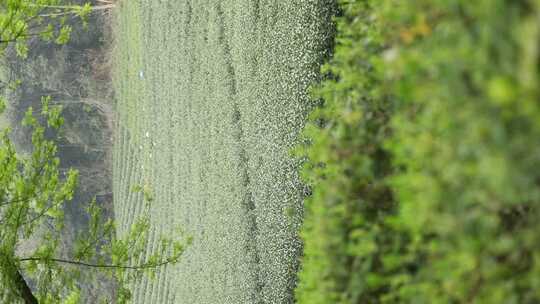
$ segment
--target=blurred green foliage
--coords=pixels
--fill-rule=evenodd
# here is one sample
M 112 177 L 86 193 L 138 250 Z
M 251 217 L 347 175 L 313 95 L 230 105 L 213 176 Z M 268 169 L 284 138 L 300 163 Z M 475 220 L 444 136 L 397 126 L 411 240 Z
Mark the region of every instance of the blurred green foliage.
M 342 14 L 337 20 L 338 33 L 334 58 L 322 69 L 329 77 L 315 91 L 315 96 L 325 100 L 324 104 L 312 113 L 312 122 L 304 132 L 313 142 L 304 150 L 311 160 L 304 170 L 306 181 L 315 185 L 313 195 L 306 203 L 306 218 L 304 227 L 305 255 L 296 296 L 300 303 L 540 303 L 540 298 L 540 170 L 540 106 L 539 102 L 540 46 L 540 2 L 533 0 L 508 1 L 504 0 L 454 1 L 447 0 L 383 1 L 358 0 L 341 2 Z

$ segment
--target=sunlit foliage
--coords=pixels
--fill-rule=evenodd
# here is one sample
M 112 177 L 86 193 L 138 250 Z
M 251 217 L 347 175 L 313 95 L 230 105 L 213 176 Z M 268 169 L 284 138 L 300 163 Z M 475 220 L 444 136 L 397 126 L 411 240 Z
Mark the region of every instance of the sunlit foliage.
M 71 5 L 65 4 L 63 0 L 38 0 L 34 1 L 24 0 L 9 0 L 0 2 L 0 50 L 4 50 L 12 42 L 15 46 L 18 54 L 24 57 L 28 50 L 27 46 L 28 40 L 34 37 L 40 38 L 46 41 L 53 41 L 59 44 L 64 44 L 70 39 L 71 27 L 67 22 L 69 18 L 77 17 L 84 20 L 92 10 L 92 6 L 88 2 L 84 5 Z

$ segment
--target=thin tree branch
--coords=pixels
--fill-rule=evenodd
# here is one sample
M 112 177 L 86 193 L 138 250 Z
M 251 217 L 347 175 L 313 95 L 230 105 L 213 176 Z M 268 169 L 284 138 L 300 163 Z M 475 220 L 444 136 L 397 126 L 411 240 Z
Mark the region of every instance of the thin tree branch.
M 4 26 L 2 29 L 1 34 L 0 32 L 0 37 L 4 35 L 6 29 L 10 27 L 12 22 L 14 18 L 13 19 L 14 15 L 18 12 L 16 11 L 12 11 L 10 14 L 9 20 L 8 21 Z
M 14 200 L 13 200 L 6 202 L 1 203 L 0 206 L 1 207 L 8 205 L 17 203 L 21 203 L 29 200 L 30 199 L 37 197 L 41 194 L 39 193 L 35 192 L 25 198 L 21 198 Z M 45 166 L 45 164 L 42 164 L 42 165 L 38 171 L 32 178 L 32 184 L 34 184 L 36 183 L 36 179 L 40 177 L 41 176 Z M 1 224 L 3 222 L 1 221 L 0 221 Z
M 140 265 L 136 266 L 119 265 L 105 264 L 96 264 L 84 262 L 62 259 L 52 258 L 27 257 L 29 258 L 22 258 L 18 260 L 22 262 L 31 261 L 43 262 L 50 261 L 60 263 L 68 264 L 93 268 L 105 268 L 112 269 L 110 268 L 122 269 L 139 270 L 155 268 L 170 264 L 174 260 L 167 259 L 158 263 L 144 263 Z
M 39 213 L 34 217 L 29 220 L 22 223 L 22 225 L 27 225 L 32 223 L 44 216 L 48 211 L 55 207 L 57 207 L 64 203 L 66 201 L 61 200 L 55 204 L 52 204 L 45 208 Z
M 55 30 L 47 30 L 49 31 L 44 31 L 35 33 L 31 33 L 24 35 L 21 34 L 11 39 L 5 40 L 0 40 L 0 44 L 5 43 L 10 43 L 19 41 L 22 38 L 29 38 L 41 35 L 46 33 L 50 33 L 54 31 Z
M 104 240 L 106 235 L 112 233 L 112 226 L 111 226 L 107 229 L 102 231 L 102 232 L 100 236 L 96 236 L 93 241 L 88 243 L 86 247 L 82 250 L 80 256 L 83 257 L 87 254 L 89 249 L 95 246 L 97 246 L 97 244 L 100 240 Z M 76 260 L 80 262 L 82 258 L 79 258 Z

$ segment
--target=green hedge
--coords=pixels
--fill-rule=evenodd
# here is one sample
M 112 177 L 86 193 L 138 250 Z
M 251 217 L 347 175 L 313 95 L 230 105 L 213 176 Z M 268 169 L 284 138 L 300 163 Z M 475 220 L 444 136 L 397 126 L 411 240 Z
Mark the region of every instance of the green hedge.
M 304 171 L 305 180 L 314 186 L 314 194 L 306 203 L 306 218 L 302 234 L 305 242 L 304 258 L 296 295 L 298 303 L 540 303 L 540 91 L 540 2 L 533 0 L 410 0 L 356 0 L 341 3 L 343 15 L 337 19 L 338 33 L 334 57 L 322 70 L 329 76 L 315 91 L 315 96 L 324 99 L 324 104 L 314 111 L 304 135 L 312 140 L 311 146 L 298 148 L 311 159 Z

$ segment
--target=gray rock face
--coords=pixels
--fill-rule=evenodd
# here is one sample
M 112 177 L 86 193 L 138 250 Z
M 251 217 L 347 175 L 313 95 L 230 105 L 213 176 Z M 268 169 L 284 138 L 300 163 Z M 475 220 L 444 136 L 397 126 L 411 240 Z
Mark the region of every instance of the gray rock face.
M 108 216 L 112 216 L 111 152 L 114 114 L 112 108 L 113 97 L 111 85 L 107 75 L 98 70 L 97 61 L 106 56 L 105 48 L 102 16 L 90 16 L 87 30 L 74 20 L 72 38 L 68 44 L 62 46 L 35 41 L 31 42 L 29 56 L 24 60 L 9 53 L 3 59 L 5 64 L 0 72 L 0 77 L 10 77 L 21 80 L 21 87 L 10 93 L 7 116 L 1 121 L 13 127 L 12 138 L 21 154 L 31 149 L 31 131 L 21 125 L 21 120 L 28 107 L 32 107 L 35 113 L 40 113 L 42 96 L 52 96 L 51 104 L 62 105 L 65 124 L 57 135 L 48 130 L 48 136 L 58 136 L 58 156 L 61 161 L 61 169 L 66 170 L 72 166 L 79 171 L 79 186 L 71 203 L 67 205 L 66 214 L 67 227 L 63 242 L 69 248 L 75 234 L 83 232 L 87 229 L 85 206 L 94 197 L 108 211 Z M 109 281 L 81 281 L 85 303 L 95 303 L 95 294 L 112 291 L 112 287 Z

